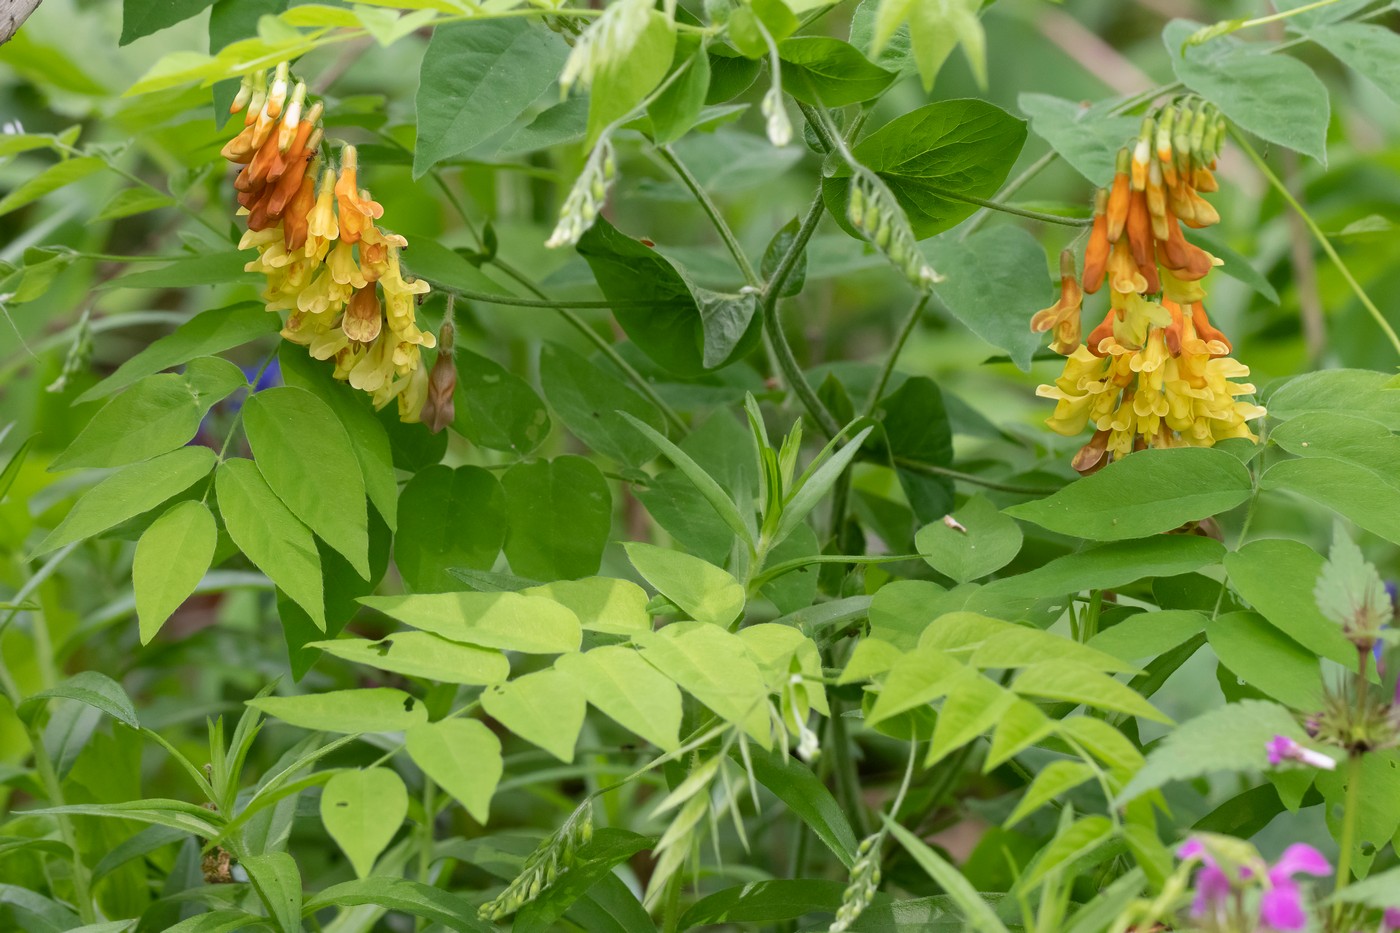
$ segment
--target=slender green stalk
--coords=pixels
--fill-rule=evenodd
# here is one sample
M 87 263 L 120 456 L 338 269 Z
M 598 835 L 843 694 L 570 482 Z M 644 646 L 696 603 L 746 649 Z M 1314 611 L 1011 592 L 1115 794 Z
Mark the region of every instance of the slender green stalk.
M 75 905 L 84 924 L 96 923 L 97 918 L 91 894 L 91 874 L 82 858 L 80 845 L 70 817 L 66 814 L 56 814 L 56 819 L 63 842 L 70 848 Z M 34 726 L 26 726 L 26 731 L 31 745 L 36 773 L 51 805 L 60 808 L 66 805 L 60 781 L 43 741 L 42 733 Z
M 706 214 L 750 286 L 759 287 L 762 282 L 743 250 L 736 237 L 714 202 L 695 177 L 668 145 L 658 146 L 656 151 L 678 176 L 691 192 Z
M 1000 491 L 1037 496 L 1047 496 L 1053 494 L 1059 490 L 1041 487 L 1035 487 L 997 481 L 953 469 L 896 456 L 894 460 L 897 466 L 919 473 L 944 476 L 966 483 Z
M 833 748 L 829 751 L 837 758 L 835 770 L 838 790 L 842 804 L 857 836 L 864 837 L 869 832 L 864 805 L 860 798 L 860 780 L 854 759 L 850 752 L 854 742 L 848 732 L 842 704 L 833 704 L 830 722 Z
M 1042 222 L 1075 227 L 1086 227 L 1092 224 L 1092 218 L 1081 218 L 1069 217 L 1022 208 L 1013 207 L 1003 201 L 986 199 L 931 185 L 921 185 L 924 189 L 943 197 L 978 205 L 984 208 Z
M 1346 281 L 1353 292 L 1385 335 L 1398 354 L 1400 354 L 1400 337 L 1367 294 L 1335 249 L 1326 234 L 1239 130 L 1232 126 L 1230 132 L 1240 147 L 1284 200 L 1300 217 Z
M 1339 841 L 1340 850 L 1338 858 L 1337 877 L 1334 896 L 1344 890 L 1351 880 L 1351 862 L 1355 843 L 1356 825 L 1359 818 L 1360 804 L 1360 789 L 1362 770 L 1362 755 L 1353 751 L 1348 758 L 1347 786 L 1345 798 L 1342 829 Z M 1344 906 L 1343 902 L 1338 901 L 1334 908 L 1334 918 L 1338 918 Z
M 1046 152 L 1013 179 L 1005 184 L 998 193 L 998 201 L 1004 201 L 1030 181 L 1059 158 L 1059 153 L 1052 149 Z M 963 226 L 960 238 L 965 239 L 981 227 L 991 215 L 991 208 L 984 207 L 973 215 Z
M 447 285 L 428 279 L 433 288 L 458 299 L 508 306 L 556 310 L 567 309 L 590 310 L 608 310 L 616 308 L 653 308 L 663 303 L 649 300 L 616 300 L 534 299 L 480 292 Z
M 898 359 L 905 344 L 916 327 L 931 297 L 931 293 L 925 292 L 918 299 L 911 308 L 901 326 L 887 355 L 878 377 L 872 386 L 862 413 L 867 416 L 872 415 L 896 367 Z
M 922 559 L 920 554 L 868 555 L 818 554 L 796 558 L 773 565 L 754 577 L 749 588 L 755 591 L 780 576 L 809 565 L 832 563 L 873 564 L 897 562 Z

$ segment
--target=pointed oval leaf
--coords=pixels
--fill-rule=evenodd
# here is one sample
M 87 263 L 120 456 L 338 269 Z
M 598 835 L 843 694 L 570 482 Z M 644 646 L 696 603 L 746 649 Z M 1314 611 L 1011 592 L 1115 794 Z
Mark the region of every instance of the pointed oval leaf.
M 247 701 L 247 705 L 300 728 L 349 734 L 402 731 L 427 720 L 427 709 L 412 696 L 402 691 L 389 688 L 367 688 L 334 691 L 287 697 L 268 696 Z
M 575 679 L 561 671 L 550 669 L 526 674 L 503 684 L 494 685 L 482 693 L 481 700 L 484 710 L 511 732 L 544 749 L 562 761 L 572 762 L 579 733 L 582 727 L 586 710 L 585 693 Z
M 556 668 L 572 677 L 582 688 L 587 701 L 616 722 L 667 752 L 674 751 L 679 747 L 679 731 L 682 719 L 682 696 L 675 683 L 645 661 L 635 649 L 623 646 L 603 646 L 582 654 L 563 655 L 556 662 Z
M 333 776 L 323 788 L 320 803 L 321 819 L 327 831 L 348 857 L 357 875 L 362 878 L 370 873 L 376 860 L 399 830 L 408 810 L 408 795 L 402 779 L 393 771 L 385 767 L 342 771 Z
M 132 574 L 141 643 L 148 644 L 171 614 L 191 595 L 211 565 L 217 541 L 217 529 L 212 513 L 202 501 L 186 500 L 170 508 L 144 532 L 138 542 L 132 566 Z
M 503 771 L 500 740 L 480 721 L 469 719 L 449 719 L 434 723 L 424 723 L 410 728 L 405 735 L 408 754 L 430 778 L 460 802 L 478 823 L 484 825 L 488 822 L 490 801 Z

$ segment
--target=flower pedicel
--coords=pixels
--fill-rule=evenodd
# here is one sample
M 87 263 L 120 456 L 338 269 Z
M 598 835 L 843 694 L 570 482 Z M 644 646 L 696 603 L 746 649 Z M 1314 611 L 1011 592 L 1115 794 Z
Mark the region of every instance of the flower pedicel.
M 419 350 L 437 345 L 432 333 L 418 329 L 416 303 L 430 288 L 426 281 L 404 277 L 398 253 L 408 245 L 405 238 L 375 226 L 384 209 L 359 184 L 357 151 L 352 145 L 342 145 L 339 169 L 320 160 L 322 103 L 306 106 L 306 84 L 300 81 L 289 91 L 289 65 L 284 62 L 276 67 L 270 86 L 264 72 L 245 79 L 230 112 L 247 111 L 242 130 L 221 151 L 229 161 L 243 166 L 234 182 L 241 214 L 247 216 L 247 230 L 239 244 L 242 249 L 256 248 L 259 256 L 244 268 L 264 274 L 267 283 L 263 295 L 268 311 L 290 311 L 282 337 L 306 347 L 315 359 L 334 361 L 334 376 L 369 394 L 378 409 L 397 399 L 401 421 L 419 422 L 430 386 Z

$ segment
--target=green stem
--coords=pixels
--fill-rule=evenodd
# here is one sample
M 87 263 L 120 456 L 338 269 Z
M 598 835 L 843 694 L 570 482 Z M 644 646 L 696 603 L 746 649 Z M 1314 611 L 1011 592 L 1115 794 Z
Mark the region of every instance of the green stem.
M 895 369 L 899 357 L 905 344 L 916 327 L 931 297 L 931 293 L 924 292 L 911 308 L 899 330 L 878 376 L 872 387 L 865 404 L 863 414 L 868 417 L 872 415 Z
M 864 837 L 868 832 L 865 810 L 859 795 L 860 783 L 859 776 L 851 750 L 854 743 L 847 730 L 843 706 L 839 701 L 833 701 L 830 722 L 833 748 L 829 750 L 836 759 L 836 776 L 838 793 L 857 837 Z
M 97 918 L 91 894 L 91 878 L 90 873 L 82 858 L 78 839 L 70 817 L 66 814 L 59 814 L 54 816 L 58 823 L 61 837 L 70 850 L 72 862 L 74 897 L 80 918 L 84 924 L 94 924 Z M 51 805 L 60 808 L 66 805 L 60 781 L 43 742 L 43 736 L 36 727 L 27 725 L 26 729 L 32 749 L 36 773 Z
M 922 187 L 940 196 L 977 205 L 984 208 L 1046 223 L 1077 227 L 1085 227 L 1092 224 L 1092 218 L 1074 218 L 1027 209 L 1014 207 L 1002 201 L 986 199 L 947 189 L 924 184 Z
M 955 480 L 995 490 L 1042 497 L 1054 494 L 1059 490 L 1040 487 L 1033 487 L 991 480 L 949 468 L 897 456 L 893 459 L 897 466 L 918 473 L 930 475 L 946 476 Z
M 823 199 L 819 189 L 801 223 L 789 248 L 783 256 L 764 289 L 760 301 L 760 312 L 763 316 L 763 327 L 769 337 L 779 364 L 790 386 L 820 429 L 828 438 L 833 437 L 840 431 L 841 426 L 819 398 L 800 367 L 784 332 L 777 309 L 778 298 L 799 257 L 814 233 L 823 212 Z
M 1052 149 L 1046 152 L 1013 179 L 1004 185 L 998 193 L 998 200 L 1004 201 L 1029 182 L 1058 158 L 1060 154 Z M 973 215 L 963 227 L 960 238 L 965 239 L 982 226 L 991 215 L 990 208 L 984 207 Z
M 461 300 L 468 300 L 499 305 L 556 310 L 567 309 L 594 310 L 608 310 L 616 308 L 654 308 L 663 303 L 646 300 L 617 300 L 534 299 L 488 293 L 450 286 L 428 279 L 429 283 L 437 290 Z
M 1338 860 L 1336 885 L 1334 891 L 1334 897 L 1350 883 L 1352 854 L 1355 842 L 1356 826 L 1359 817 L 1360 803 L 1359 789 L 1362 771 L 1362 755 L 1352 751 L 1348 761 L 1348 780 L 1345 798 L 1342 829 L 1339 841 L 1340 849 Z M 1338 917 L 1344 905 L 1339 901 L 1334 909 L 1334 918 Z
M 1398 354 L 1400 354 L 1400 337 L 1367 294 L 1335 249 L 1326 234 L 1239 130 L 1232 126 L 1230 132 L 1240 147 L 1284 200 L 1300 217 L 1341 274 L 1358 299 L 1378 325 Z
M 679 930 L 681 884 L 683 876 L 678 870 L 667 882 L 663 915 L 663 933 L 675 933 Z
M 920 554 L 869 555 L 816 554 L 788 560 L 767 568 L 761 573 L 755 576 L 750 584 L 750 590 L 755 591 L 778 577 L 808 565 L 830 563 L 873 564 L 897 562 L 922 559 Z
M 736 263 L 748 284 L 756 288 L 761 286 L 762 282 L 743 250 L 736 237 L 712 199 L 695 177 L 667 144 L 656 149 L 662 158 L 681 179 L 705 212 Z

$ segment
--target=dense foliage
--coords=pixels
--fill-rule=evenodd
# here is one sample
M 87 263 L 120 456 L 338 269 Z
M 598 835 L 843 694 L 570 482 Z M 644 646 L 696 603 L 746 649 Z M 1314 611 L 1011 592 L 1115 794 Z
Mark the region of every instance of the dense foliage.
M 0 53 L 0 819 L 0 929 L 29 931 L 452 930 L 1208 931 L 1400 929 L 1400 643 L 1393 623 L 1400 536 L 1400 344 L 1391 215 L 1400 201 L 1400 11 L 1374 0 L 1215 3 L 1010 0 L 616 0 L 596 7 L 553 0 L 46 0 Z

